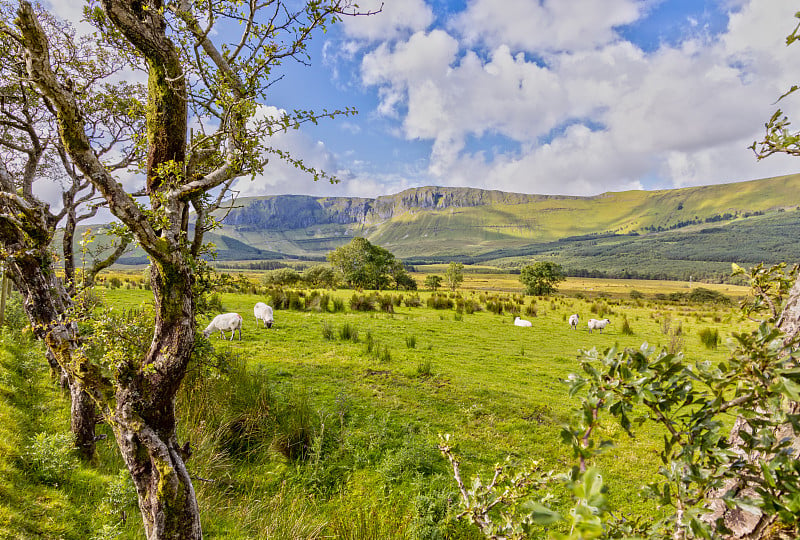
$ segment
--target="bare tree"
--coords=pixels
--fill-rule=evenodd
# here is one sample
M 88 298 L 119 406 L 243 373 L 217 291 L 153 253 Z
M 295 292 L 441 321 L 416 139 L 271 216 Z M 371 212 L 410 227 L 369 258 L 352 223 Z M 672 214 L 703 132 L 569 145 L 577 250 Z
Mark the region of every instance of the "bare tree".
M 21 2 L 15 22 L 24 47 L 28 74 L 56 112 L 61 139 L 71 160 L 94 185 L 116 217 L 127 226 L 150 259 L 155 318 L 152 342 L 144 356 L 131 356 L 109 368 L 85 358 L 66 367 L 84 380 L 108 419 L 135 484 L 147 538 L 198 538 L 202 537 L 197 502 L 185 461 L 189 448 L 177 441 L 174 399 L 188 367 L 195 344 L 195 271 L 204 248 L 203 233 L 215 224 L 210 214 L 230 193 L 232 182 L 239 177 L 261 173 L 270 156 L 287 160 L 316 177 L 329 177 L 267 142 L 269 135 L 326 117 L 353 112 L 348 109 L 330 112 L 296 111 L 276 117 L 264 117 L 261 108 L 272 80 L 272 69 L 288 58 L 308 63 L 307 44 L 313 33 L 352 10 L 350 0 L 310 1 L 304 4 L 280 1 L 208 2 L 145 0 L 137 1 L 103 0 L 88 14 L 118 55 L 130 59 L 134 68 L 147 72 L 146 141 L 147 152 L 146 185 L 149 205 L 142 205 L 113 178 L 85 128 L 83 109 L 69 83 L 52 67 L 53 48 L 29 3 Z M 213 42 L 230 35 L 234 27 L 242 32 L 227 42 Z M 189 115 L 200 120 L 193 132 L 189 132 Z M 194 229 L 190 230 L 190 209 L 195 211 Z

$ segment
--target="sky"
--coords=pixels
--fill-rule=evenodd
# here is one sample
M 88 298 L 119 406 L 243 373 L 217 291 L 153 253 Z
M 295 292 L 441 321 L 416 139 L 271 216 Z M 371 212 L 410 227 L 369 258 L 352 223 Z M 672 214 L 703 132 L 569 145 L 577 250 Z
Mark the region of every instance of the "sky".
M 360 113 L 279 135 L 271 143 L 340 178 L 338 184 L 316 181 L 288 165 L 272 160 L 261 177 L 236 182 L 241 196 L 288 194 L 373 197 L 419 186 L 457 186 L 538 194 L 586 196 L 633 189 L 665 189 L 749 180 L 800 172 L 800 159 L 777 155 L 758 162 L 748 146 L 764 135 L 764 124 L 778 106 L 791 114 L 800 107 L 800 97 L 775 100 L 800 79 L 800 43 L 787 48 L 785 38 L 795 28 L 797 6 L 787 0 L 434 0 L 385 0 L 381 13 L 368 17 L 349 17 L 313 38 L 310 49 L 312 66 L 284 65 L 263 111 L 356 107 Z M 380 0 L 360 0 L 361 9 L 379 8 Z M 57 2 L 54 9 L 67 15 L 72 2 Z

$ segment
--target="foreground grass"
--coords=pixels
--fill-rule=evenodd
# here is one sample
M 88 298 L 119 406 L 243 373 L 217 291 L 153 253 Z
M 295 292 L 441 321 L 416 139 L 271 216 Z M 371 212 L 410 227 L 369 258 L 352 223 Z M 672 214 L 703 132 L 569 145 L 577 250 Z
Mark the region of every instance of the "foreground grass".
M 448 467 L 435 448 L 439 433 L 451 433 L 458 443 L 466 479 L 478 472 L 487 473 L 507 456 L 537 460 L 543 469 L 567 470 L 575 461 L 559 439 L 560 426 L 569 421 L 577 404 L 568 397 L 564 379 L 578 368 L 579 349 L 640 346 L 644 342 L 665 347 L 683 345 L 688 361 L 723 358 L 724 348 L 707 350 L 698 337 L 700 329 L 715 329 L 724 337 L 741 321 L 726 308 L 678 306 L 597 298 L 510 299 L 528 309 L 532 328 L 514 327 L 512 314 L 469 313 L 399 305 L 390 313 L 276 311 L 273 329 L 256 328 L 251 306 L 262 298 L 250 294 L 220 293 L 222 311 L 237 311 L 244 316 L 243 340 L 225 341 L 210 337 L 222 369 L 198 363 L 187 377 L 179 402 L 181 440 L 190 440 L 195 453 L 188 464 L 194 476 L 206 538 L 481 538 L 475 529 L 452 520 L 455 489 Z M 68 424 L 68 404 L 50 382 L 39 351 L 29 357 L 10 345 L 4 348 L 3 381 L 14 379 L 16 366 L 35 364 L 38 370 L 26 376 L 47 394 L 4 392 L 2 398 L 2 480 L 0 538 L 42 538 L 141 537 L 140 524 L 112 438 L 100 442 L 98 460 L 92 467 L 80 466 L 55 487 L 26 472 L 22 451 L 37 431 L 59 432 Z M 618 443 L 598 464 L 605 472 L 611 503 L 626 513 L 649 516 L 659 511 L 638 495 L 639 486 L 653 479 L 660 432 L 646 429 L 633 441 L 611 422 L 603 425 L 602 436 Z M 118 289 L 103 292 L 106 304 L 122 310 L 149 300 L 148 290 Z M 608 317 L 613 322 L 604 333 L 589 333 L 584 322 L 591 317 Z M 22 511 L 37 505 L 58 527 Z M 573 312 L 582 316 L 578 331 L 570 329 L 565 319 Z M 337 297 L 348 301 L 353 291 L 335 291 Z M 464 296 L 480 302 L 480 292 L 467 291 Z M 626 318 L 633 335 L 620 331 Z

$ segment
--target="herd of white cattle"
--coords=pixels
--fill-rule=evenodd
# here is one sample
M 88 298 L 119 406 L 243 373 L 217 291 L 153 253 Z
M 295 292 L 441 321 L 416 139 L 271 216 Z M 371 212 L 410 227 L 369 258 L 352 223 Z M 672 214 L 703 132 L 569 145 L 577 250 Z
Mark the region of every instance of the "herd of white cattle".
M 597 330 L 601 333 L 604 328 L 610 323 L 610 320 L 606 318 L 602 319 L 595 319 L 593 318 L 588 320 L 588 328 L 590 332 Z M 572 314 L 568 319 L 570 328 L 576 330 L 579 323 L 579 314 Z M 514 325 L 522 327 L 531 327 L 532 325 L 531 321 L 523 319 L 517 316 L 514 321 Z
M 239 333 L 239 340 L 241 340 L 241 334 L 243 319 L 241 315 L 234 312 L 217 315 L 203 332 L 207 339 L 214 331 L 219 331 L 222 339 L 226 338 L 225 334 L 226 330 L 231 332 L 230 340 L 232 341 L 237 329 Z M 274 321 L 272 307 L 262 302 L 257 302 L 254 307 L 254 314 L 256 321 L 256 328 L 262 321 L 265 328 L 270 329 Z M 604 328 L 610 323 L 610 319 L 595 319 L 593 318 L 588 320 L 588 328 L 590 332 L 597 330 L 601 333 Z M 523 319 L 517 316 L 514 321 L 514 326 L 527 327 L 532 327 L 531 321 Z M 572 329 L 577 329 L 579 318 L 579 314 L 572 314 L 568 320 L 569 324 Z

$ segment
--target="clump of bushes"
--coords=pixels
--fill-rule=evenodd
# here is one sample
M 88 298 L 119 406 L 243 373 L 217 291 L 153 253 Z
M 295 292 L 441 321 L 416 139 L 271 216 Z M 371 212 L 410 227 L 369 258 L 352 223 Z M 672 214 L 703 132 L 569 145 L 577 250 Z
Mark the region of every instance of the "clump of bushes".
M 454 300 L 446 295 L 442 294 L 434 293 L 427 300 L 427 307 L 433 309 L 451 309 L 455 306 Z
M 702 344 L 708 349 L 717 349 L 720 339 L 718 330 L 715 328 L 704 328 L 699 330 L 698 334 Z
M 361 312 L 374 311 L 375 309 L 375 300 L 374 296 L 367 295 L 355 293 L 351 296 L 350 303 L 350 308 L 354 311 L 363 311 Z

